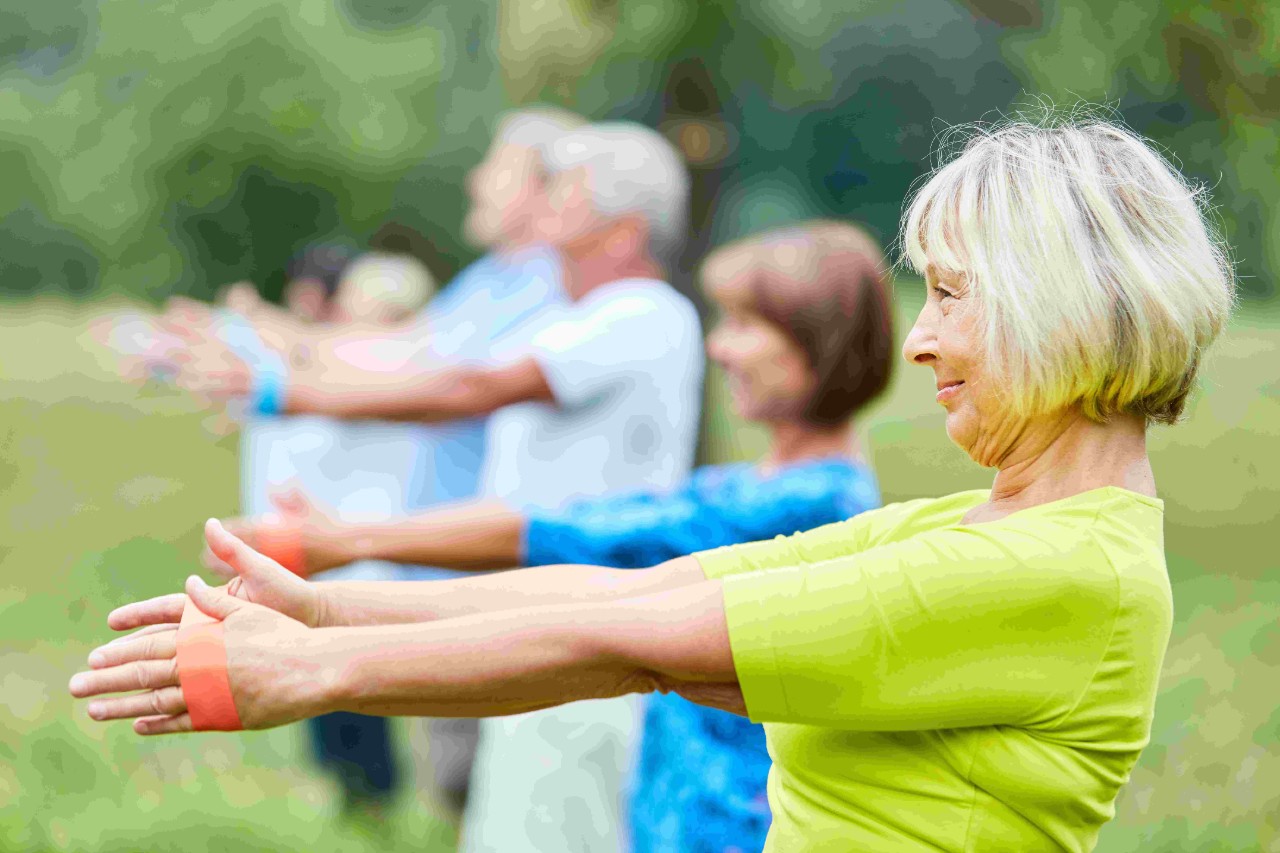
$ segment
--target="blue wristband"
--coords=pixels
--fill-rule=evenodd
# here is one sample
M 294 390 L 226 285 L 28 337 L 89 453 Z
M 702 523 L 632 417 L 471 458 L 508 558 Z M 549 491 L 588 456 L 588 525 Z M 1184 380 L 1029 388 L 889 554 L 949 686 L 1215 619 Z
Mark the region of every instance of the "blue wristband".
M 221 312 L 217 335 L 251 370 L 249 411 L 261 415 L 272 416 L 283 412 L 288 379 L 288 368 L 281 356 L 263 343 L 256 331 L 246 319 L 232 311 Z
M 276 357 L 275 364 L 260 363 L 254 367 L 251 388 L 251 411 L 263 416 L 274 416 L 283 413 L 287 383 L 287 371 L 282 360 Z

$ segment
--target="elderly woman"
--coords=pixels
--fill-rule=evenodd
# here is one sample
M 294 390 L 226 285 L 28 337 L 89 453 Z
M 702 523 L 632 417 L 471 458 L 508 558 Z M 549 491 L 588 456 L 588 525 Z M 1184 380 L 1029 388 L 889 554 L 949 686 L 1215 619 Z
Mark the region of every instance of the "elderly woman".
M 224 592 L 188 580 L 188 620 L 219 619 L 200 638 L 222 687 L 189 703 L 178 675 L 184 642 L 173 629 L 185 600 L 171 595 L 115 611 L 109 624 L 152 632 L 98 649 L 70 687 L 78 697 L 144 688 L 140 695 L 95 700 L 88 710 L 96 719 L 139 717 L 134 730 L 148 735 L 207 726 L 264 728 L 337 708 L 388 714 L 501 714 L 638 691 L 670 691 L 765 722 L 772 753 L 770 850 L 1090 850 L 1148 736 L 1172 609 L 1162 543 L 1163 514 L 1146 451 L 1146 426 L 1180 416 L 1204 349 L 1223 326 L 1232 302 L 1230 269 L 1197 204 L 1197 194 L 1140 139 L 1113 125 L 1095 122 L 1052 127 L 1015 124 L 979 134 L 923 187 L 907 211 L 903 238 L 908 260 L 925 275 L 928 299 L 903 349 L 909 362 L 932 369 L 949 436 L 976 461 L 998 469 L 992 489 L 899 504 L 792 537 L 702 552 L 635 573 L 590 567 L 534 569 L 445 584 L 372 585 L 337 597 L 282 570 L 209 522 L 210 546 L 242 573 Z

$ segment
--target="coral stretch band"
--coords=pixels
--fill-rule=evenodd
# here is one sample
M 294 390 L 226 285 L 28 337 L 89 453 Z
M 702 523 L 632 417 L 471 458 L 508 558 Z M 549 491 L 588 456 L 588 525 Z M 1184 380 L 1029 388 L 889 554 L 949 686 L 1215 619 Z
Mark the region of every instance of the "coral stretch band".
M 227 661 L 222 622 L 203 613 L 189 598 L 183 610 L 177 639 L 176 660 L 179 680 L 193 728 L 198 731 L 237 731 L 243 728 L 232 694 L 227 671 Z

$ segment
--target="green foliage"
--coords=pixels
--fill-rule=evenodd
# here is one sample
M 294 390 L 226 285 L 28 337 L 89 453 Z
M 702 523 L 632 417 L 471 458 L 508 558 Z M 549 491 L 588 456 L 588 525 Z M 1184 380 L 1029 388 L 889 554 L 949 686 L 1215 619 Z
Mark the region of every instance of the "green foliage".
M 750 0 L 598 2 L 559 0 L 424 4 L 393 0 L 232 0 L 211 4 L 62 1 L 0 11 L 0 291 L 11 293 L 121 291 L 158 300 L 175 291 L 207 296 L 223 283 L 248 277 L 275 296 L 284 259 L 313 239 L 373 240 L 386 223 L 425 235 L 449 272 L 472 256 L 460 239 L 463 172 L 481 158 L 494 116 L 511 104 L 552 100 L 596 117 L 627 117 L 655 124 L 690 114 L 724 126 L 724 152 L 698 172 L 695 232 L 718 241 L 784 218 L 832 214 L 859 219 L 886 241 L 893 237 L 904 194 L 925 168 L 940 124 L 996 117 L 1029 98 L 1109 102 L 1138 130 L 1157 140 L 1192 177 L 1209 185 L 1239 263 L 1244 294 L 1271 296 L 1280 259 L 1280 138 L 1277 134 L 1280 5 L 1260 0 L 1238 3 L 1089 0 L 902 0 Z

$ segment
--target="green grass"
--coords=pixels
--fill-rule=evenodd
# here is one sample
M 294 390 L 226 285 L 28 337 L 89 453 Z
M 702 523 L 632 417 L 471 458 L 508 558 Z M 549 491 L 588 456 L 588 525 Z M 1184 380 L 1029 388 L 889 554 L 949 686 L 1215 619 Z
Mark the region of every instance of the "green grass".
M 297 730 L 142 740 L 123 725 L 94 724 L 66 694 L 66 681 L 105 634 L 104 619 L 111 607 L 141 596 L 171 592 L 194 567 L 203 519 L 235 511 L 238 468 L 235 436 L 218 436 L 183 396 L 155 391 L 143 393 L 113 380 L 85 343 L 83 329 L 92 309 L 38 301 L 9 307 L 0 323 L 0 670 L 0 851 L 186 851 L 191 849 L 348 851 L 448 849 L 451 834 L 431 802 L 407 795 L 383 833 L 344 824 L 336 818 L 334 790 L 312 772 Z M 1242 314 L 1212 357 L 1188 424 L 1153 432 L 1153 458 L 1167 510 L 1167 545 L 1177 613 L 1152 738 L 1099 843 L 1100 852 L 1280 850 L 1280 575 L 1275 542 L 1280 512 L 1280 328 L 1273 312 Z M 890 391 L 862 426 L 888 500 L 933 495 L 989 483 L 990 473 L 968 463 L 944 438 L 927 371 L 903 368 Z M 710 413 L 711 453 L 721 458 L 757 453 L 762 438 L 723 415 L 717 401 Z M 904 291 L 901 330 L 905 330 L 914 297 Z
M 127 724 L 96 724 L 68 697 L 65 684 L 92 646 L 106 639 L 105 616 L 112 607 L 139 597 L 172 592 L 195 569 L 203 519 L 235 510 L 238 469 L 236 436 L 215 436 L 188 401 L 173 393 L 139 392 L 110 378 L 85 345 L 77 319 L 55 304 L 11 306 L 0 329 L 0 502 L 0 717 L 0 851 L 184 851 L 195 850 L 426 851 L 451 849 L 453 833 L 433 803 L 408 795 L 397 805 L 385 833 L 337 819 L 335 788 L 314 773 L 296 727 L 242 735 L 210 734 L 148 741 L 133 735 Z

